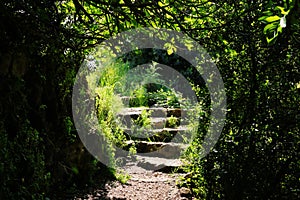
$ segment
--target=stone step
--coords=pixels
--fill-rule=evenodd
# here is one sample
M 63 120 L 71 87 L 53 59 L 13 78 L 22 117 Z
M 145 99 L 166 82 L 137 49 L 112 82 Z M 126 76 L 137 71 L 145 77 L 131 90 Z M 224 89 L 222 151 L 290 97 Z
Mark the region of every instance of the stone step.
M 135 146 L 137 150 L 137 153 L 150 153 L 152 154 L 148 156 L 154 156 L 164 158 L 178 158 L 181 154 L 188 146 L 188 144 L 177 143 L 171 142 L 167 143 L 163 142 L 154 142 L 140 141 L 136 141 L 130 140 L 125 142 L 126 144 L 126 148 L 123 149 L 128 150 L 129 150 L 130 147 Z
M 187 125 L 187 122 L 184 121 L 179 118 L 173 117 L 161 118 L 163 117 L 150 117 L 150 124 L 152 129 L 156 129 L 171 128 L 176 128 L 180 126 L 181 125 Z M 138 125 L 138 124 L 133 121 L 138 119 L 138 117 L 133 118 L 129 117 L 122 117 L 121 120 L 124 127 L 124 128 L 128 128 L 135 124 Z
M 156 117 L 151 117 L 150 119 L 151 123 L 151 127 L 154 129 L 161 129 L 165 128 L 167 124 L 167 120 L 166 118 Z
M 181 127 L 173 128 L 153 129 L 139 129 L 135 130 L 129 129 L 123 129 L 124 131 L 125 137 L 126 135 L 127 140 L 149 141 L 155 141 L 166 142 L 170 142 L 173 138 L 175 136 L 179 134 L 178 140 L 183 140 L 183 136 L 190 134 L 190 130 L 188 127 L 184 126 L 179 126 Z
M 137 161 L 137 166 L 141 167 L 148 170 L 159 171 L 170 172 L 175 169 L 180 168 L 183 164 L 183 162 L 179 159 L 170 159 L 158 157 L 150 157 L 138 155 L 135 155 L 135 157 Z
M 136 107 L 138 108 L 133 107 L 131 108 L 126 108 L 122 109 L 118 114 L 117 112 L 117 116 L 124 118 L 127 117 L 134 119 L 136 119 L 141 115 L 143 110 L 147 110 L 149 108 L 145 107 Z
M 185 120 L 181 120 L 181 118 L 173 117 L 162 118 L 158 117 L 151 117 L 150 119 L 152 128 L 155 129 L 172 128 L 177 128 L 181 125 L 182 126 L 188 125 L 188 124 Z
M 163 108 L 158 108 L 140 107 L 132 107 L 130 108 L 125 108 L 121 110 L 118 114 L 118 116 L 129 116 L 134 119 L 138 118 L 142 113 L 143 110 L 147 110 L 146 111 L 151 113 L 150 116 L 153 117 L 166 117 L 167 115 L 167 109 Z
M 167 117 L 167 109 L 162 107 L 154 107 L 150 108 L 147 108 L 147 111 L 151 113 L 151 117 L 158 117 L 162 118 Z
M 157 157 L 151 157 L 143 155 L 132 155 L 134 156 L 124 158 L 119 162 L 118 167 L 125 171 L 133 173 L 133 174 L 138 173 L 144 173 L 148 174 L 150 170 L 151 171 L 158 171 L 166 173 L 174 172 L 175 168 L 176 169 L 176 173 L 180 173 L 184 171 L 178 169 L 180 169 L 187 162 L 178 158 L 176 159 L 172 159 Z
M 127 96 L 122 96 L 120 97 L 123 104 L 125 105 L 129 105 L 130 103 L 130 101 L 134 101 L 136 98 L 137 97 Z
M 180 109 L 174 109 L 156 108 L 152 108 L 141 107 L 137 108 L 127 108 L 122 111 L 117 115 L 120 119 L 122 124 L 124 125 L 123 128 L 128 128 L 132 127 L 133 124 L 139 125 L 133 122 L 133 121 L 138 119 L 141 115 L 143 110 L 146 110 L 151 113 L 149 113 L 149 118 L 151 122 L 151 127 L 154 129 L 171 128 L 175 128 L 179 126 L 180 125 L 187 125 L 187 120 L 183 119 L 180 117 L 175 117 L 180 115 Z
M 179 118 L 182 117 L 186 117 L 187 115 L 187 110 L 182 109 L 178 108 L 172 108 L 154 107 L 150 107 L 152 108 L 146 107 L 133 107 L 129 108 L 125 108 L 117 114 L 119 115 L 117 116 L 129 116 L 133 118 L 137 118 L 140 114 L 141 116 L 142 111 L 145 110 L 151 113 L 150 116 L 153 117 L 161 117 L 159 118 L 167 117 L 171 117 L 171 116 Z

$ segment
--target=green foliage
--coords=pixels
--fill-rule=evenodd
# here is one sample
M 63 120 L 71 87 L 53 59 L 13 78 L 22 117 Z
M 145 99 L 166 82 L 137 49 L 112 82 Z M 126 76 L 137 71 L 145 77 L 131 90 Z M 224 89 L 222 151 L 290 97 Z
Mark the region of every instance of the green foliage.
M 153 92 L 149 92 L 148 98 L 151 99 L 152 102 L 149 103 L 152 104 L 155 102 L 156 106 L 168 107 L 173 108 L 178 108 L 180 107 L 180 103 L 179 98 L 180 98 L 180 94 L 175 94 L 175 92 L 167 88 L 162 88 L 158 90 Z
M 148 106 L 146 105 L 148 105 L 147 90 L 144 86 L 142 86 L 133 91 L 133 94 L 131 94 L 132 100 L 131 100 L 129 105 L 132 107 Z
M 126 173 L 121 171 L 120 173 L 116 173 L 116 178 L 120 183 L 125 184 L 126 184 L 129 179 L 131 178 L 130 175 L 129 175 Z
M 143 110 L 140 115 L 136 120 L 133 120 L 135 124 L 144 128 L 149 129 L 151 124 L 151 121 L 149 117 L 151 116 L 151 112 L 146 110 Z
M 297 179 L 294 172 L 299 166 L 295 156 L 284 155 L 284 151 L 296 156 L 298 149 L 286 144 L 287 140 L 291 144 L 297 143 L 299 130 L 297 126 L 298 114 L 292 110 L 300 108 L 295 101 L 300 97 L 295 91 L 299 71 L 296 66 L 299 61 L 298 55 L 291 59 L 290 54 L 297 55 L 297 40 L 291 37 L 297 33 L 296 29 L 292 29 L 278 37 L 273 46 L 268 48 L 263 45 L 264 36 L 260 33 L 261 29 L 254 21 L 260 14 L 259 10 L 239 16 L 240 23 L 236 21 L 225 32 L 219 31 L 203 39 L 208 44 L 211 39 L 216 37 L 221 40 L 207 46 L 217 52 L 221 46 L 222 54 L 215 53 L 215 59 L 222 74 L 226 86 L 228 101 L 227 123 L 217 145 L 207 157 L 200 159 L 199 152 L 202 142 L 201 134 L 206 133 L 205 124 L 208 112 L 203 117 L 199 127 L 199 135 L 190 148 L 186 152 L 187 160 L 192 161 L 187 167 L 186 171 L 191 173 L 185 184 L 190 187 L 197 197 L 205 199 L 266 199 L 270 198 L 281 199 L 297 198 L 297 190 L 292 186 L 289 191 L 284 184 L 293 185 Z M 231 49 L 235 51 L 235 55 L 231 55 Z M 248 5 L 243 1 L 244 6 Z M 288 181 L 285 176 L 289 177 Z
M 83 148 L 73 151 L 72 145 L 78 144 L 78 137 L 71 119 L 71 93 L 73 85 L 73 81 L 82 60 L 86 47 L 91 42 L 84 42 L 76 37 L 80 34 L 67 28 L 61 24 L 68 16 L 63 10 L 58 9 L 58 2 L 45 0 L 39 1 L 17 1 L 3 0 L 0 6 L 1 13 L 0 18 L 0 94 L 0 131 L 1 135 L 0 144 L 1 148 L 0 157 L 0 199 L 43 199 L 47 197 L 58 199 L 57 195 L 62 191 L 66 192 L 72 185 L 80 186 L 91 183 L 91 178 L 98 167 L 92 164 L 93 159 Z M 72 172 L 72 168 L 79 170 L 78 174 Z M 85 47 L 78 47 L 79 43 Z
M 128 69 L 127 65 L 124 65 L 118 62 L 117 62 L 112 65 L 104 67 L 100 74 L 99 85 L 95 88 L 96 98 L 95 106 L 97 110 L 97 116 L 99 123 L 100 127 L 95 127 L 100 130 L 100 132 L 107 140 L 108 144 L 105 148 L 109 150 L 110 155 L 109 156 L 112 163 L 114 163 L 114 149 L 113 145 L 124 146 L 125 136 L 119 124 L 117 124 L 118 119 L 116 117 L 117 113 L 124 107 L 121 100 L 115 93 L 116 87 L 121 84 L 122 78 Z M 95 74 L 90 75 L 92 76 L 87 77 L 87 81 L 90 82 L 94 78 Z M 116 164 L 112 164 L 113 167 Z
M 44 151 L 42 147 L 43 142 L 39 133 L 35 130 L 31 128 L 28 124 L 24 124 L 23 128 L 18 136 L 12 140 L 8 139 L 7 135 L 4 131 L 2 124 L 1 123 L 0 140 L 1 147 L 0 156 L 0 166 L 1 182 L 0 197 L 4 199 L 15 199 L 21 196 L 24 198 L 37 199 L 42 199 L 50 185 L 51 174 L 46 172 L 45 164 Z
M 186 154 L 190 162 L 184 169 L 190 173 L 184 184 L 190 187 L 196 197 L 206 199 L 297 199 L 299 195 L 298 181 L 299 163 L 298 159 L 299 145 L 299 41 L 300 31 L 299 0 L 271 1 L 168 1 L 123 1 L 99 2 L 94 0 L 86 1 L 52 1 L 48 0 L 36 1 L 22 1 L 2 0 L 0 7 L 0 112 L 0 169 L 0 199 L 42 199 L 51 195 L 56 199 L 55 193 L 63 191 L 71 185 L 84 185 L 92 179 L 97 165 L 80 144 L 71 119 L 71 94 L 74 77 L 84 57 L 98 43 L 122 31 L 137 27 L 161 27 L 181 31 L 198 41 L 213 57 L 223 77 L 227 92 L 228 104 L 226 125 L 216 146 L 207 157 L 200 159 L 199 154 L 210 117 L 209 94 L 201 77 L 188 62 L 175 55 L 179 47 L 172 40 L 164 44 L 167 50 L 149 49 L 137 50 L 124 55 L 125 65 L 121 64 L 115 68 L 107 68 L 96 90 L 97 94 L 98 118 L 106 136 L 116 143 L 120 143 L 124 138 L 123 133 L 113 121 L 115 111 L 121 106 L 120 100 L 112 95 L 120 86 L 119 77 L 129 68 L 153 61 L 171 66 L 185 76 L 192 84 L 200 102 L 195 115 L 200 114 L 199 127 L 194 127 L 198 134 Z M 140 86 L 131 96 L 137 96 L 136 105 L 150 105 L 149 99 L 154 98 L 162 105 L 178 107 L 181 99 L 173 93 L 162 87 L 150 91 L 148 86 Z M 265 37 L 272 46 L 264 46 Z M 190 49 L 194 48 L 187 44 Z
M 173 115 L 171 116 L 167 119 L 167 122 L 168 126 L 172 128 L 173 127 L 179 126 L 178 125 L 178 121 L 180 120 L 176 117 L 174 117 Z
M 268 10 L 263 11 L 263 15 L 257 20 L 265 22 L 267 25 L 264 27 L 263 32 L 266 36 L 267 42 L 270 43 L 276 39 L 281 32 L 282 34 L 283 29 L 287 27 L 287 23 L 291 23 L 291 21 L 287 21 L 288 16 L 290 12 L 297 3 L 297 1 L 290 0 L 286 0 L 284 4 L 284 7 L 278 6 L 271 5 L 271 6 L 266 9 Z M 274 13 L 276 14 L 278 15 L 274 15 Z

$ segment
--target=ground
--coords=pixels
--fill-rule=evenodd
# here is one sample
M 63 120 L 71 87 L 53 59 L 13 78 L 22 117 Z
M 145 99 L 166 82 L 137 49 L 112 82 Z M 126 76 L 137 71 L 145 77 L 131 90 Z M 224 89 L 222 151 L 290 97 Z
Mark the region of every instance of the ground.
M 177 173 L 170 173 L 147 170 L 135 164 L 133 165 L 127 165 L 122 168 L 124 174 L 124 172 L 130 176 L 130 179 L 124 184 L 117 181 L 108 182 L 100 188 L 96 188 L 87 194 L 80 196 L 75 196 L 74 199 L 77 200 L 84 200 L 82 199 L 91 200 L 101 199 L 112 200 L 145 200 L 143 199 L 152 200 L 177 200 L 192 199 L 190 192 L 187 188 L 179 188 L 177 184 L 181 177 L 185 177 L 185 174 Z

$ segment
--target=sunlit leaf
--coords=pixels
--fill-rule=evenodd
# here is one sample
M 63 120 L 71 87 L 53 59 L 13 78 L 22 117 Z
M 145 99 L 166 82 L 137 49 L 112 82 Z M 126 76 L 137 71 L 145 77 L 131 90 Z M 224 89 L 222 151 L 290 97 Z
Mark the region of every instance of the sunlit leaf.
M 165 5 L 160 1 L 159 0 L 158 4 L 161 8 L 162 7 Z
M 283 7 L 278 6 L 277 5 L 275 9 L 279 10 L 278 9 L 281 11 L 281 14 L 286 15 L 288 14 L 290 10 L 286 11 L 285 11 Z
M 265 26 L 263 31 L 265 35 L 267 32 L 267 31 L 275 29 L 277 26 L 277 24 L 276 23 L 273 23 L 269 24 Z
M 276 40 L 276 38 L 278 34 L 277 34 L 275 35 L 273 36 L 275 37 L 269 38 L 267 36 L 266 40 L 267 38 L 267 43 L 271 43 L 275 38 Z
M 269 10 L 261 12 L 265 15 L 269 16 L 273 15 L 273 12 Z
M 167 51 L 167 54 L 170 55 L 173 53 L 173 49 L 171 48 L 170 47 Z
M 228 45 L 228 41 L 224 40 L 223 39 L 223 43 L 226 45 Z
M 277 31 L 278 33 L 282 33 L 282 27 L 280 26 L 278 26 Z
M 266 18 L 265 21 L 269 22 L 273 22 L 279 20 L 280 18 L 280 17 L 276 15 L 277 16 L 271 16 Z
M 257 20 L 262 21 L 269 17 L 270 16 L 263 16 L 261 17 Z

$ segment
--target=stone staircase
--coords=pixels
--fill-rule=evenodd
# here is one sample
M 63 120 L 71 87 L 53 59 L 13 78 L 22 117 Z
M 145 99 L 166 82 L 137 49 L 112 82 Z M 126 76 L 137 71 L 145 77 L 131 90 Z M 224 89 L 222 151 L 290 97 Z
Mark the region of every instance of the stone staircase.
M 110 200 L 123 199 L 130 199 L 134 200 L 147 199 L 164 200 L 162 199 L 183 200 L 194 199 L 191 191 L 187 188 L 178 186 L 180 179 L 190 176 L 179 168 L 185 163 L 179 158 L 181 154 L 189 145 L 183 142 L 186 134 L 190 134 L 185 117 L 188 111 L 177 108 L 169 108 L 161 106 L 153 107 L 131 107 L 123 110 L 116 114 L 116 119 L 120 120 L 118 126 L 124 130 L 126 138 L 121 147 L 125 152 L 125 155 L 123 150 L 117 159 L 117 170 L 122 174 L 126 173 L 129 177 L 125 184 L 115 181 L 105 184 L 104 188 L 99 188 L 83 199 L 106 199 Z M 132 147 L 136 148 L 137 153 L 128 157 L 129 152 Z M 128 106 L 129 98 L 123 98 L 123 103 Z M 73 199 L 82 199 L 77 197 Z
M 136 171 L 138 167 L 148 170 L 159 171 L 171 171 L 180 167 L 183 163 L 179 158 L 182 153 L 188 146 L 188 145 L 184 143 L 184 139 L 190 134 L 186 121 L 187 111 L 179 108 L 169 108 L 157 106 L 153 107 L 130 107 L 124 109 L 116 115 L 120 118 L 120 126 L 123 128 L 126 139 L 123 149 L 127 151 L 132 147 L 136 147 L 137 154 L 131 157 L 131 161 L 127 159 L 123 167 L 128 169 L 133 167 Z M 124 105 L 129 104 L 130 98 L 122 98 Z

